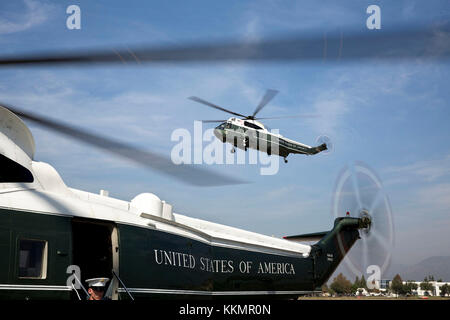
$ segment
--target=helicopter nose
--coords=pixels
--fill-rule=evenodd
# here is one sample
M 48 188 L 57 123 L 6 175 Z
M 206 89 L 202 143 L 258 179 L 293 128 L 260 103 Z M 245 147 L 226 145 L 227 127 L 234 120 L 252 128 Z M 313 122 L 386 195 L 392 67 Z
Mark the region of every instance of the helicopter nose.
M 222 140 L 223 134 L 223 130 L 216 128 L 214 130 L 214 134 L 218 139 Z

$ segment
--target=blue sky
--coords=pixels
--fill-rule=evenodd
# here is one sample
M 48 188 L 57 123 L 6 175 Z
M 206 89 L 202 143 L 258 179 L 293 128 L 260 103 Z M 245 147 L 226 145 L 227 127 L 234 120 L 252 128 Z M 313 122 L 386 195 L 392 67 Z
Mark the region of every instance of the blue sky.
M 317 137 L 325 134 L 332 139 L 335 148 L 331 154 L 308 157 L 291 155 L 288 164 L 281 162 L 278 175 L 261 177 L 258 165 L 216 165 L 211 169 L 253 181 L 248 185 L 209 188 L 191 187 L 31 125 L 37 146 L 36 159 L 54 165 L 69 186 L 94 192 L 107 188 L 114 197 L 127 200 L 142 192 L 152 192 L 173 204 L 176 212 L 257 232 L 278 236 L 331 229 L 333 218 L 331 206 L 336 178 L 344 166 L 361 160 L 377 173 L 389 198 L 394 217 L 395 237 L 395 263 L 410 264 L 432 255 L 450 255 L 450 166 L 448 62 L 427 62 L 416 60 L 391 63 L 374 61 L 330 63 L 240 63 L 122 66 L 118 65 L 15 68 L 1 70 L 0 89 L 1 101 L 48 116 L 167 155 L 176 143 L 169 140 L 171 133 L 178 128 L 193 130 L 193 121 L 200 119 L 220 119 L 226 115 L 190 101 L 187 97 L 194 95 L 245 114 L 251 114 L 268 87 L 281 91 L 261 113 L 261 117 L 315 112 L 323 116 L 317 119 L 295 119 L 266 121 L 271 128 L 278 128 L 283 136 L 314 146 Z M 2 54 L 26 53 L 91 48 L 124 48 L 145 45 L 176 45 L 198 41 L 255 40 L 300 32 L 325 32 L 337 29 L 366 32 L 366 8 L 373 3 L 381 6 L 383 31 L 400 25 L 415 26 L 448 21 L 450 13 L 449 1 L 321 1 L 188 1 L 65 1 L 21 0 L 0 4 L 0 42 Z M 73 3 L 81 7 L 81 30 L 67 30 L 65 9 Z

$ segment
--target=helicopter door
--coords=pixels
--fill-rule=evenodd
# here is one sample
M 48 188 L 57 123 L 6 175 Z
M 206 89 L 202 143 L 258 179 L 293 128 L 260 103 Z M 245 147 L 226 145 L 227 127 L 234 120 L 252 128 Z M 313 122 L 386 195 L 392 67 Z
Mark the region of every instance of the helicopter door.
M 89 219 L 85 219 L 73 218 L 72 223 L 73 257 L 73 264 L 80 268 L 80 279 L 84 287 L 87 288 L 86 280 L 91 278 L 106 277 L 112 280 L 113 276 L 111 270 L 114 270 L 118 275 L 119 271 L 119 256 L 118 233 L 116 225 L 112 222 Z M 117 300 L 117 288 L 112 288 L 112 298 Z M 112 281 L 112 285 L 117 287 L 117 281 Z M 78 290 L 80 294 L 83 295 L 83 291 Z

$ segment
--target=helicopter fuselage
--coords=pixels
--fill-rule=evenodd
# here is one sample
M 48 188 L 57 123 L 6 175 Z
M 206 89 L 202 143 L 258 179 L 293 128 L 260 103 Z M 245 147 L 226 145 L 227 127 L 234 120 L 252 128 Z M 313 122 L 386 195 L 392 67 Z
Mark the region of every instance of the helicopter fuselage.
M 249 148 L 261 151 L 270 155 L 273 154 L 285 158 L 290 154 L 300 154 L 311 155 L 316 154 L 326 149 L 326 145 L 322 145 L 317 147 L 312 147 L 290 139 L 288 139 L 279 134 L 269 131 L 260 121 L 231 118 L 230 119 L 216 127 L 214 131 L 215 136 L 224 143 L 229 143 L 236 147 L 237 147 L 246 151 Z
M 126 202 L 69 188 L 64 196 L 27 188 L 2 189 L 0 196 L 0 252 L 3 258 L 0 263 L 0 299 L 76 299 L 84 296 L 80 283 L 85 286 L 85 280 L 94 277 L 106 277 L 114 280 L 111 284 L 111 299 L 119 299 L 180 298 L 213 299 L 223 297 L 257 297 L 290 298 L 315 291 L 330 277 L 346 253 L 359 237 L 358 231 L 362 222 L 357 218 L 342 218 L 336 220 L 334 228 L 316 244 L 312 246 L 250 232 L 169 212 L 164 209 L 160 213 L 150 210 L 158 200 L 154 195 L 147 194 L 139 201 Z M 139 205 L 143 199 L 153 204 L 146 208 Z M 122 282 L 118 282 L 111 274 L 117 274 Z M 337 245 L 343 243 L 344 250 Z

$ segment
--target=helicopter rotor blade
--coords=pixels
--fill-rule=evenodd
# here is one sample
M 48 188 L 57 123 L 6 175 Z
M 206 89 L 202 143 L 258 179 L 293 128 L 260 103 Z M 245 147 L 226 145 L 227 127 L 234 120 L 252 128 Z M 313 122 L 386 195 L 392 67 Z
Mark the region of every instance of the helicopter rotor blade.
M 145 167 L 179 180 L 190 185 L 201 186 L 215 186 L 241 184 L 246 182 L 230 177 L 219 174 L 203 168 L 194 167 L 193 165 L 175 165 L 168 157 L 149 151 L 144 151 L 137 148 L 118 141 L 83 130 L 27 111 L 20 110 L 5 104 L 0 104 L 22 118 L 63 135 L 81 142 L 90 145 L 134 162 Z
M 297 114 L 299 115 L 284 116 L 266 117 L 262 117 L 254 118 L 254 120 L 266 120 L 279 119 L 298 118 L 318 118 L 322 117 L 321 115 L 317 114 Z
M 265 94 L 261 101 L 253 113 L 251 117 L 253 120 L 257 113 L 261 111 L 261 109 L 265 107 L 275 96 L 278 92 L 277 90 L 269 89 L 268 89 Z
M 413 59 L 421 58 L 437 60 L 448 60 L 450 56 L 450 23 L 446 22 L 439 25 L 410 28 L 404 26 L 397 27 L 394 31 L 385 29 L 381 30 L 360 32 L 349 32 L 344 36 L 343 32 L 304 34 L 252 42 L 247 41 L 218 43 L 201 43 L 175 46 L 157 47 L 116 50 L 103 50 L 73 53 L 34 54 L 21 56 L 13 55 L 0 57 L 0 66 L 35 65 L 44 64 L 49 65 L 107 63 L 164 63 L 211 62 L 232 61 L 236 62 L 255 61 L 330 61 L 372 59 L 384 60 Z
M 194 96 L 190 96 L 192 97 L 187 98 L 194 101 L 211 107 L 234 115 L 242 117 L 247 117 L 243 115 L 226 109 L 222 107 L 216 105 L 202 99 Z
M 204 123 L 218 123 L 225 122 L 228 120 L 198 120 Z

